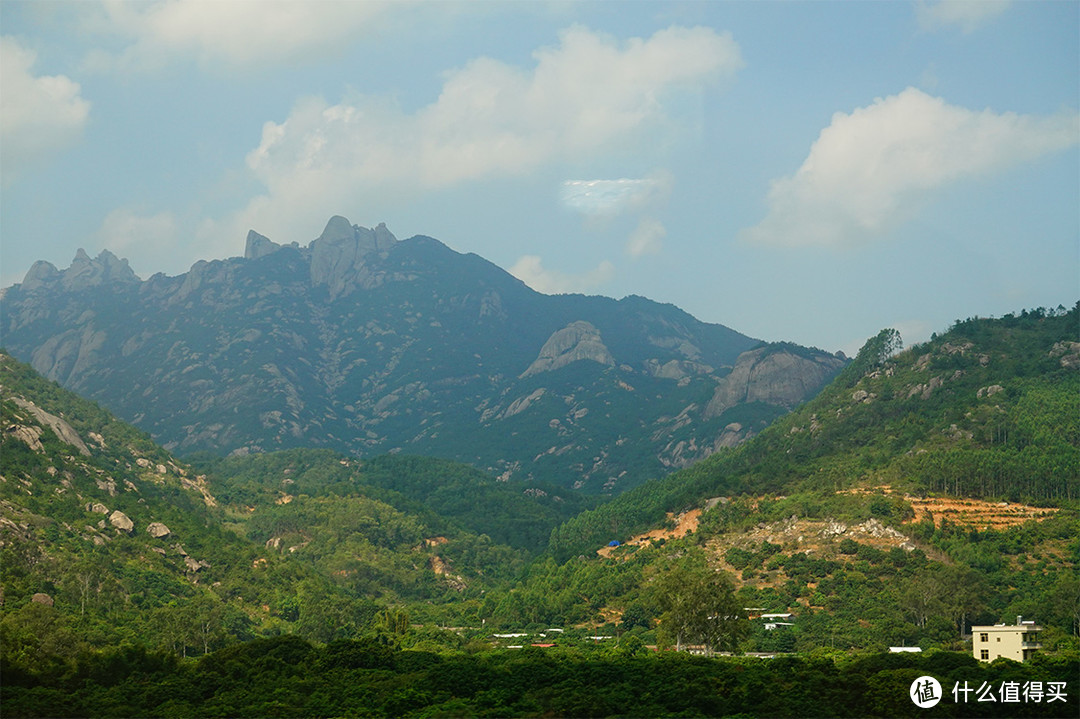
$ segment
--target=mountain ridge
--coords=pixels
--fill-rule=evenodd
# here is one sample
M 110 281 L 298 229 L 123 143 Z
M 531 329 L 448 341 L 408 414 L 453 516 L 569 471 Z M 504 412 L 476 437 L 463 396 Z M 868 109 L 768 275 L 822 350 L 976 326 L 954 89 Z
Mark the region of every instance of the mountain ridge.
M 636 296 L 542 295 L 478 255 L 459 253 L 423 234 L 398 241 L 383 224 L 368 230 L 336 215 L 309 245 L 277 243 L 254 231 L 248 233 L 244 257 L 196 262 L 186 274 L 139 279 L 125 263 L 106 251 L 92 260 L 81 251 L 66 271 L 37 262 L 23 283 L 6 289 L 2 300 L 4 345 L 47 377 L 100 402 L 146 430 L 171 451 L 258 452 L 312 444 L 358 455 L 398 451 L 464 461 L 496 475 L 556 482 L 594 492 L 618 492 L 741 441 L 811 395 L 846 364 L 844 358 L 814 349 L 764 343 L 723 326 L 701 322 L 678 308 Z M 745 385 L 720 405 L 711 400 L 744 353 L 763 347 L 786 364 L 749 380 L 771 388 L 755 393 Z M 556 357 L 542 357 L 567 341 Z

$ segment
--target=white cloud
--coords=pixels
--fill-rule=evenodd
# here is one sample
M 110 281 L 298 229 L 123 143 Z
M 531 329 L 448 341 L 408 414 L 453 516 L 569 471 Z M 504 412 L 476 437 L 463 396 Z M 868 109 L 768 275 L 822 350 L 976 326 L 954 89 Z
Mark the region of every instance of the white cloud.
M 527 284 L 536 291 L 549 294 L 570 293 L 584 293 L 590 291 L 611 281 L 615 273 L 614 265 L 610 261 L 604 260 L 594 269 L 583 274 L 567 274 L 545 269 L 539 256 L 527 255 L 522 257 L 508 270 L 511 274 Z
M 705 28 L 668 27 L 647 39 L 633 38 L 623 43 L 575 25 L 561 32 L 558 45 L 535 51 L 535 67 L 525 69 L 483 56 L 447 73 L 438 99 L 414 113 L 405 113 L 391 99 L 358 95 L 333 106 L 318 97 L 300 100 L 285 121 L 265 123 L 260 144 L 247 156 L 248 167 L 268 190 L 241 213 L 240 221 L 269 210 L 276 218 L 299 217 L 302 223 L 289 229 L 305 227 L 312 221 L 303 215 L 328 216 L 359 196 L 403 196 L 477 179 L 521 175 L 551 163 L 575 161 L 643 141 L 657 141 L 668 119 L 666 99 L 681 90 L 698 87 L 735 72 L 742 64 L 738 46 L 730 36 Z M 282 227 L 260 222 L 271 233 Z
M 101 246 L 121 257 L 129 259 L 133 268 L 144 267 L 157 271 L 162 270 L 162 264 L 171 265 L 177 248 L 180 231 L 176 217 L 170 212 L 164 212 L 153 215 L 142 215 L 128 208 L 120 208 L 112 211 L 106 216 L 96 234 Z
M 937 30 L 957 26 L 965 33 L 971 33 L 982 25 L 1003 13 L 1011 5 L 1011 0 L 919 0 L 916 4 L 916 17 L 921 28 L 925 30 Z
M 170 247 L 176 238 L 178 231 L 176 218 L 169 211 L 150 216 L 144 216 L 126 208 L 120 208 L 112 211 L 107 215 L 97 233 L 103 247 L 119 254 L 131 252 L 148 256 L 152 255 L 155 251 Z
M 635 258 L 648 254 L 655 254 L 660 251 L 663 239 L 666 235 L 666 229 L 660 221 L 650 217 L 643 217 L 631 235 L 626 248 L 628 253 Z
M 206 69 L 223 66 L 231 69 L 282 64 L 331 55 L 350 43 L 393 3 L 368 0 L 353 2 L 313 2 L 309 0 L 276 0 L 269 2 L 234 0 L 166 0 L 155 2 L 127 2 L 123 0 L 106 0 L 100 5 L 103 11 L 84 23 L 89 30 L 119 35 L 131 41 L 118 55 L 100 51 L 88 57 L 88 64 L 96 69 L 144 70 L 156 67 L 176 57 L 194 57 Z
M 623 178 L 612 180 L 568 180 L 563 182 L 560 188 L 559 198 L 563 205 L 584 215 L 591 216 L 612 216 L 636 210 L 663 202 L 669 193 L 671 185 L 671 174 L 666 172 L 658 172 L 648 177 L 635 179 Z
M 743 232 L 744 239 L 790 246 L 809 245 L 840 246 L 869 241 L 881 236 L 911 215 L 933 190 L 953 182 L 994 172 L 1075 145 L 1080 139 L 1080 120 L 1075 112 L 1045 117 L 971 110 L 953 105 L 912 88 L 849 113 L 836 113 L 810 149 L 809 155 L 795 174 L 773 181 L 768 196 L 769 213 L 760 224 Z
M 86 123 L 90 109 L 90 103 L 82 98 L 80 85 L 64 75 L 36 76 L 31 73 L 36 60 L 36 54 L 8 35 L 0 39 L 0 146 L 2 150 L 2 182 L 4 186 L 10 185 L 17 175 L 78 140 Z

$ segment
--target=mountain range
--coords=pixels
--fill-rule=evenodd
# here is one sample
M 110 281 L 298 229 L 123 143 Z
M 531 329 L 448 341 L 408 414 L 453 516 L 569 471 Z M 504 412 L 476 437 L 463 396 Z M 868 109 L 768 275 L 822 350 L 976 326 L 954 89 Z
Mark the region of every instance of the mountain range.
M 594 296 L 541 294 L 478 255 L 457 253 L 435 239 L 419 235 L 400 242 L 383 224 L 368 230 L 336 215 L 310 244 L 279 244 L 250 231 L 243 258 L 197 262 L 185 275 L 138 278 L 125 261 L 105 250 L 94 259 L 81 250 L 66 270 L 41 261 L 0 297 L 4 348 L 46 376 L 103 405 L 147 432 L 172 453 L 234 455 L 298 447 L 327 447 L 356 457 L 399 452 L 463 461 L 503 479 L 545 481 L 594 493 L 618 493 L 742 442 L 814 394 L 845 366 L 846 357 L 787 343 L 765 343 L 718 324 L 704 323 L 675 307 L 632 295 L 621 300 Z

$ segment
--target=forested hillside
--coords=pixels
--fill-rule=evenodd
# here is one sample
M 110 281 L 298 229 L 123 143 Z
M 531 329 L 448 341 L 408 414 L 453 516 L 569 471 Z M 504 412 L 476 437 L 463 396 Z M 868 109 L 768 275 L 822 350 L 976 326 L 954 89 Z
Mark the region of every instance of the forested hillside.
M 363 460 L 349 459 L 329 450 L 297 450 L 225 458 L 203 455 L 189 458 L 200 471 L 208 474 L 219 499 L 239 512 L 245 508 L 279 506 L 292 503 L 295 497 L 338 497 L 360 492 L 372 498 L 382 499 L 422 517 L 431 530 L 445 533 L 453 527 L 489 537 L 493 542 L 534 551 L 545 547 L 552 528 L 599 502 L 564 487 L 511 480 L 501 481 L 461 463 L 418 456 L 385 455 Z
M 819 395 L 771 426 L 751 443 L 722 453 L 664 480 L 652 482 L 562 526 L 552 535 L 552 551 L 561 558 L 592 551 L 613 539 L 622 539 L 664 519 L 665 514 L 699 505 L 708 497 L 809 492 L 822 496 L 853 487 L 887 486 L 915 494 L 938 493 L 1018 502 L 1065 503 L 1080 499 L 1080 323 L 1077 306 L 1070 310 L 1036 310 L 1002 318 L 958 320 L 946 333 L 894 355 L 899 339 L 894 330 L 885 330 L 866 344 L 854 361 Z
M 37 672 L 85 651 L 124 644 L 198 655 L 255 636 L 295 633 L 321 642 L 377 630 L 408 605 L 450 623 L 476 608 L 485 591 L 511 581 L 554 526 L 582 506 L 571 491 L 549 496 L 494 481 L 469 468 L 444 461 L 391 457 L 371 462 L 369 482 L 350 462 L 327 451 L 304 451 L 218 461 L 197 469 L 172 457 L 142 433 L 44 378 L 6 354 L 0 354 L 3 435 L 0 439 L 0 626 L 6 671 L 20 666 Z M 430 507 L 442 504 L 437 485 L 443 482 L 496 511 L 485 521 L 478 507 L 446 506 L 444 515 Z
M 1075 649 L 1080 633 L 1080 527 L 1077 498 L 1080 479 L 1080 347 L 1075 309 L 960 322 L 932 342 L 898 353 L 898 335 L 889 329 L 869 341 L 852 365 L 820 395 L 751 442 L 580 515 L 552 532 L 552 557 L 537 565 L 503 609 L 505 621 L 548 622 L 589 617 L 662 630 L 670 611 L 650 588 L 671 565 L 699 561 L 732 577 L 737 606 L 796 616 L 784 631 L 753 631 L 742 646 L 759 650 L 867 649 L 906 644 L 960 648 L 969 626 L 1028 616 L 1049 627 L 1046 636 Z

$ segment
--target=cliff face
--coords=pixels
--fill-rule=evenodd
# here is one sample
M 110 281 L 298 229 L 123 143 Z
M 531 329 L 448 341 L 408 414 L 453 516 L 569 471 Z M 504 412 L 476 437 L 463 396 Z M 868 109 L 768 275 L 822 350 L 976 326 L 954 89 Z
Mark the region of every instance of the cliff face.
M 522 378 L 543 372 L 555 370 L 575 362 L 586 360 L 605 366 L 615 366 L 615 360 L 603 342 L 599 332 L 591 323 L 579 320 L 552 334 L 541 349 L 538 357 L 521 376 Z
M 720 381 L 705 411 L 706 418 L 718 417 L 726 410 L 746 402 L 761 402 L 790 409 L 814 394 L 836 375 L 846 363 L 840 358 L 822 353 L 807 355 L 773 347 L 763 347 L 743 353 L 739 356 L 731 373 Z
M 756 348 L 760 342 L 722 326 L 700 322 L 677 308 L 644 299 L 541 295 L 477 255 L 461 255 L 422 235 L 399 242 L 383 225 L 367 230 L 336 216 L 310 244 L 280 244 L 251 231 L 243 258 L 197 263 L 184 276 L 138 279 L 124 262 L 105 252 L 93 260 L 81 251 L 66 271 L 41 262 L 3 295 L 3 336 L 9 350 L 47 376 L 98 401 L 176 451 L 255 452 L 295 446 L 325 446 L 357 454 L 403 451 L 465 461 L 505 477 L 545 479 L 596 491 L 620 491 L 745 438 L 816 390 L 842 363 L 830 355 L 802 348 L 788 353 Z M 773 409 L 743 417 L 747 402 Z

